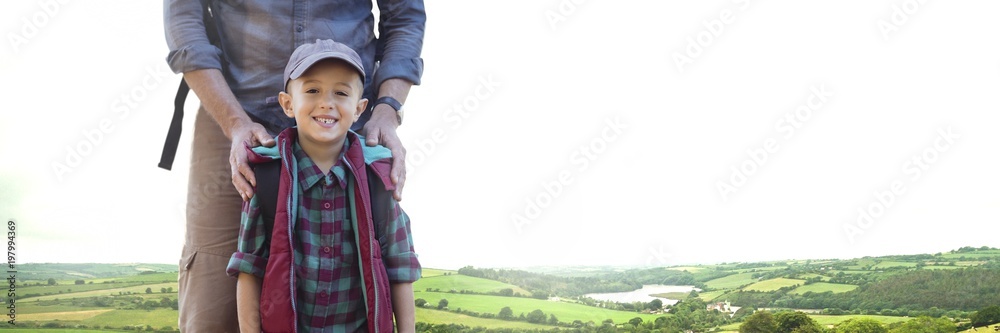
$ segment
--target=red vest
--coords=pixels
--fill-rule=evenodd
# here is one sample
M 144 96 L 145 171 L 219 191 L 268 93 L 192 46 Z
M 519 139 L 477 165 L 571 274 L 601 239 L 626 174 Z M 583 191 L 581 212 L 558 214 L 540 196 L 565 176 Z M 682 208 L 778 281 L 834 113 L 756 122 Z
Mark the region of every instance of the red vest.
M 353 175 L 353 186 L 348 191 L 348 207 L 352 209 L 348 217 L 352 219 L 357 236 L 357 243 L 364 297 L 366 305 L 368 332 L 393 333 L 393 317 L 390 293 L 390 286 L 372 221 L 368 174 L 366 168 L 371 170 L 381 181 L 387 191 L 395 189 L 388 175 L 391 168 L 391 158 L 383 158 L 365 163 L 364 148 L 357 134 L 349 132 L 347 138 L 350 143 L 345 156 L 348 162 L 349 178 Z M 279 201 L 275 213 L 270 246 L 270 253 L 261 289 L 260 304 L 261 329 L 268 333 L 288 333 L 297 332 L 297 316 L 295 308 L 295 280 L 294 255 L 289 215 L 290 193 L 296 193 L 289 170 L 295 158 L 292 154 L 292 142 L 297 138 L 297 130 L 289 127 L 276 138 L 282 162 L 278 194 Z M 265 158 L 250 151 L 250 163 L 266 162 Z M 295 213 L 296 207 L 291 207 Z

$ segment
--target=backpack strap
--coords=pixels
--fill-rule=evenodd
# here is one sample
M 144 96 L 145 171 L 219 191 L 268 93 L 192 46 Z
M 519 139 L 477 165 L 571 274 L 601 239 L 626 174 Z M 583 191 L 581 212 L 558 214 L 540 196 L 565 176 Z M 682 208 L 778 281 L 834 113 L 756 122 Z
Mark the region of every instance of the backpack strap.
M 182 129 L 184 104 L 189 91 L 189 87 L 184 79 L 182 78 L 177 92 L 175 96 L 173 116 L 167 134 L 158 167 L 162 168 L 166 170 L 171 170 L 176 153 Z M 205 26 L 208 39 L 211 44 L 220 47 L 220 35 L 218 26 L 215 24 L 211 8 L 213 3 L 209 0 L 202 0 L 201 3 L 203 10 L 203 22 Z
M 270 239 L 277 207 L 281 164 L 281 159 L 255 165 L 254 168 L 255 177 L 257 181 L 257 186 L 255 190 L 255 195 L 258 196 L 258 203 L 261 211 L 261 215 L 264 220 L 266 234 L 268 235 L 267 239 Z
M 174 111 L 162 152 L 160 161 L 158 166 L 166 170 L 171 170 L 176 153 L 182 129 L 183 111 L 185 101 L 189 91 L 189 87 L 183 77 L 175 97 L 174 106 Z

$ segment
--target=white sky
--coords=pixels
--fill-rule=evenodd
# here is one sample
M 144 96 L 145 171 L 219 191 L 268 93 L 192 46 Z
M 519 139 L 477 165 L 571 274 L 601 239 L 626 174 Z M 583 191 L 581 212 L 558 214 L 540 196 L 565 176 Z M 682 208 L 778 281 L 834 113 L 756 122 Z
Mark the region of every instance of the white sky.
M 945 251 L 962 246 L 1000 246 L 998 177 L 1000 36 L 997 1 L 930 2 L 902 1 L 542 1 L 428 1 L 423 85 L 412 90 L 401 135 L 409 151 L 410 171 L 402 203 L 412 218 L 414 236 L 424 267 L 567 265 L 659 265 L 795 258 L 822 258 Z M 190 112 L 173 172 L 156 168 L 179 77 L 167 70 L 160 1 L 42 1 L 4 2 L 0 11 L 0 92 L 5 105 L 0 113 L 0 215 L 17 219 L 17 262 L 176 262 L 182 243 L 188 157 L 193 116 Z M 65 162 L 70 148 L 87 146 L 85 133 L 99 130 L 103 119 L 112 128 L 60 179 L 52 165 Z M 743 165 L 753 173 L 725 201 L 717 186 Z M 874 192 L 891 191 L 893 181 L 904 188 L 883 211 Z M 783 119 L 811 101 L 815 111 L 803 109 L 793 134 Z M 772 149 L 758 166 L 746 150 Z M 858 208 L 871 209 L 880 217 L 858 223 Z M 878 23 L 893 24 L 894 8 L 900 8 L 887 39 Z M 565 18 L 552 25 L 545 12 L 561 13 Z M 948 128 L 956 137 L 933 145 Z M 692 57 L 679 72 L 675 57 Z M 926 167 L 915 177 L 914 155 Z M 844 225 L 855 225 L 861 233 L 849 237 Z M 61 4 L 53 14 L 42 9 L 49 2 Z M 816 100 L 812 89 L 833 95 Z M 514 223 L 514 214 L 522 215 L 529 223 Z

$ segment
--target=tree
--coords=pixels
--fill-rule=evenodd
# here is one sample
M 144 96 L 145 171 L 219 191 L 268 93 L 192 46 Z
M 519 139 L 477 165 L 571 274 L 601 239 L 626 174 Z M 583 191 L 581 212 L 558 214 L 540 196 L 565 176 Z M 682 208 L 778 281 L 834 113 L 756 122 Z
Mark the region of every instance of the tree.
M 813 331 L 818 332 L 820 331 L 818 323 L 806 314 L 802 312 L 796 311 L 794 312 L 782 312 L 775 315 L 775 321 L 778 328 L 777 332 L 781 333 L 798 332 L 811 332 Z
M 653 310 L 658 310 L 662 309 L 663 305 L 663 301 L 657 298 L 652 301 L 648 303 L 648 309 Z
M 549 315 L 548 324 L 552 325 L 556 325 L 559 323 L 558 318 L 553 314 L 551 314 Z
M 972 315 L 971 320 L 973 327 L 978 327 L 992 324 L 996 323 L 1000 323 L 1000 306 L 989 306 L 978 311 Z
M 628 323 L 634 326 L 638 326 L 639 325 L 643 322 L 642 318 L 638 317 L 634 317 L 628 321 Z
M 526 320 L 531 323 L 544 323 L 546 319 L 546 316 L 543 311 L 539 309 L 536 309 L 532 311 L 526 316 Z
M 167 293 L 167 289 L 165 287 L 160 289 L 161 293 Z
M 447 299 L 441 299 L 438 304 L 437 309 L 443 309 L 448 307 L 448 303 Z
M 759 311 L 747 317 L 743 324 L 740 325 L 739 330 L 740 333 L 772 333 L 777 332 L 778 328 L 773 315 L 767 311 Z
M 151 288 L 152 287 L 147 287 L 145 291 L 146 294 L 152 294 L 153 292 Z
M 498 294 L 502 296 L 513 296 L 514 294 L 514 293 L 513 289 L 509 288 L 504 288 L 500 290 L 499 290 Z
M 833 332 L 836 333 L 888 333 L 888 329 L 879 322 L 870 318 L 859 318 L 847 320 L 836 326 Z
M 502 319 L 506 319 L 508 320 L 513 318 L 514 316 L 511 308 L 507 306 L 505 306 L 500 310 L 498 314 L 498 318 Z
M 85 284 L 85 281 L 83 279 L 79 279 L 74 281 L 74 283 L 77 285 L 81 285 Z
M 421 298 L 417 298 L 415 301 L 415 305 L 418 307 L 422 307 L 426 305 L 427 303 L 427 301 Z
M 951 333 L 956 332 L 956 326 L 950 320 L 942 318 L 933 318 L 926 316 L 921 316 L 919 317 L 908 321 L 890 331 L 893 333 Z
M 55 279 L 54 278 L 50 278 L 47 280 L 47 284 L 51 286 L 52 285 L 56 285 L 57 283 Z

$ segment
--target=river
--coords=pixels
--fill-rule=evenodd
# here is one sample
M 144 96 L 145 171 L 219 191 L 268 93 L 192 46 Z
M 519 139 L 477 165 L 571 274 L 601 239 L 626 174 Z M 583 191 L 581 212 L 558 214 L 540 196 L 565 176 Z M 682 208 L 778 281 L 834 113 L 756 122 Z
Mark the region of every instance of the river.
M 677 302 L 678 300 L 650 296 L 649 295 L 672 292 L 681 292 L 688 293 L 693 290 L 701 290 L 692 286 L 658 285 L 645 285 L 640 289 L 627 292 L 605 293 L 599 293 L 585 294 L 584 296 L 599 300 L 627 303 L 634 302 L 649 302 L 655 299 L 660 299 L 664 305 L 671 305 Z

